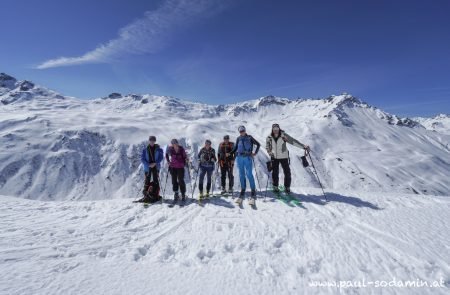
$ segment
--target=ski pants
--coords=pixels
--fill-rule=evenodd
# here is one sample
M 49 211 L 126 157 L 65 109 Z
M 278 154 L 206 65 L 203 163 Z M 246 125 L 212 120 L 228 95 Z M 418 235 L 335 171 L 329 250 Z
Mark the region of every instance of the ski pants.
M 228 173 L 229 187 L 231 189 L 232 189 L 234 185 L 233 165 L 233 164 L 229 162 L 225 162 L 224 161 L 223 166 L 220 167 L 221 171 L 221 184 L 222 188 L 225 188 L 226 186 L 226 179 Z
M 289 164 L 289 160 L 290 159 L 287 158 L 283 159 L 273 159 L 273 163 L 272 182 L 274 187 L 277 187 L 279 184 L 279 165 L 281 164 L 283 170 L 284 176 L 284 185 L 286 188 L 290 188 L 291 182 L 291 172 Z
M 159 187 L 159 179 L 158 174 L 159 176 L 159 172 L 156 166 L 152 168 L 151 169 L 150 167 L 148 172 L 145 172 L 145 182 L 143 192 L 144 196 L 146 196 L 146 194 L 149 188 L 150 183 L 152 180 L 153 178 L 153 182 Z
M 207 175 L 207 183 L 206 188 L 207 192 L 209 192 L 211 188 L 211 183 L 212 175 L 214 170 L 214 166 L 200 166 L 199 185 L 199 191 L 201 192 L 203 191 L 203 187 L 204 179 L 205 175 Z
M 253 159 L 249 156 L 237 156 L 236 160 L 237 162 L 239 173 L 240 182 L 241 186 L 241 190 L 246 190 L 246 178 L 248 178 L 250 184 L 251 190 L 256 190 L 255 180 L 254 179 L 252 171 L 253 167 Z
M 184 179 L 185 169 L 183 168 L 170 168 L 170 170 L 172 181 L 173 191 L 177 193 L 180 188 L 182 195 L 185 195 L 186 191 L 186 185 Z

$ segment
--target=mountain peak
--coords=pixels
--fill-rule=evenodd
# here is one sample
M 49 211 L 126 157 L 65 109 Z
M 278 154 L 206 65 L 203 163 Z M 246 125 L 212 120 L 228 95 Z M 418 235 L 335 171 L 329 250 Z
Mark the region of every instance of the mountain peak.
M 339 95 L 332 95 L 327 99 L 326 100 L 330 103 L 334 103 L 337 107 L 342 106 L 348 106 L 352 107 L 356 105 L 362 106 L 363 105 L 368 105 L 358 98 L 350 94 L 344 92 L 343 94 Z
M 261 97 L 258 102 L 258 106 L 262 106 L 279 105 L 285 105 L 292 101 L 286 98 L 276 97 L 272 95 L 267 95 L 269 96 Z
M 17 81 L 17 79 L 5 73 L 0 73 L 0 87 L 4 88 L 8 88 L 11 89 L 15 88 L 15 85 Z

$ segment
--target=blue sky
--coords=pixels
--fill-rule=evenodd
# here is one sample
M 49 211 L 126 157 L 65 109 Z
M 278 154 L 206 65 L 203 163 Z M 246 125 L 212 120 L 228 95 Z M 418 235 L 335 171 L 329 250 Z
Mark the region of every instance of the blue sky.
M 282 0 L 278 1 L 256 0 L 160 0 L 156 1 L 120 0 L 73 1 L 45 0 L 35 1 L 31 0 L 15 1 L 0 0 L 2 33 L 0 37 L 0 70 L 21 79 L 28 79 L 67 95 L 83 98 L 101 97 L 113 92 L 170 95 L 190 100 L 216 104 L 235 102 L 272 94 L 285 97 L 322 97 L 347 92 L 389 112 L 407 116 L 429 116 L 439 113 L 450 113 L 450 0 L 425 1 L 405 0 L 325 0 L 306 1 Z

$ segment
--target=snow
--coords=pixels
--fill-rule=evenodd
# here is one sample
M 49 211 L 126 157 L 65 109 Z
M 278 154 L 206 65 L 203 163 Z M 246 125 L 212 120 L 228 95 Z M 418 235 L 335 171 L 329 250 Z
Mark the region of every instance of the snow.
M 237 208 L 231 198 L 215 199 L 202 208 L 194 203 L 182 208 L 158 204 L 145 208 L 140 204 L 131 204 L 129 199 L 93 201 L 68 201 L 54 202 L 34 201 L 8 197 L 0 197 L 0 269 L 4 270 L 0 279 L 0 293 L 5 294 L 266 294 L 337 294 L 341 291 L 356 294 L 447 294 L 450 281 L 450 237 L 448 233 L 450 202 L 449 197 L 345 192 L 333 192 L 328 195 L 330 202 L 326 204 L 317 189 L 294 188 L 303 205 L 292 207 L 269 196 L 266 202 L 257 200 L 257 210 L 253 210 L 244 202 L 243 209 Z M 422 288 L 354 288 L 346 289 L 309 287 L 311 281 L 393 280 L 422 280 L 431 282 L 442 279 L 448 286 L 431 290 Z
M 446 115 L 431 119 L 403 118 L 384 112 L 348 94 L 321 99 L 291 99 L 269 96 L 230 105 L 207 105 L 164 96 L 114 93 L 103 98 L 84 100 L 64 96 L 38 85 L 1 74 L 0 97 L 0 256 L 0 294 L 218 294 L 447 294 L 450 281 L 450 237 L 448 233 L 450 192 L 450 131 Z M 194 203 L 182 208 L 158 204 L 145 208 L 140 204 L 132 204 L 131 200 L 140 194 L 143 178 L 140 154 L 149 135 L 155 135 L 163 148 L 173 138 L 178 138 L 196 164 L 195 155 L 206 139 L 211 139 L 215 148 L 226 133 L 235 139 L 238 125 L 245 125 L 249 133 L 263 145 L 255 160 L 258 187 L 262 189 L 254 211 L 244 202 L 244 209 L 237 208 L 231 199 L 216 199 L 203 208 Z M 273 123 L 279 123 L 282 129 L 300 141 L 311 146 L 314 162 L 330 202 L 325 202 L 311 167 L 305 168 L 301 165 L 302 150 L 290 146 L 293 192 L 302 202 L 300 206 L 274 199 L 270 192 L 266 203 L 262 201 L 267 182 L 265 139 Z M 417 288 L 353 288 L 309 287 L 311 281 L 388 280 L 444 280 L 445 287 L 431 289 Z M 166 163 L 162 164 L 161 180 L 166 179 Z M 170 199 L 173 193 L 169 184 L 165 195 Z M 186 174 L 189 197 L 192 182 Z
M 428 118 L 418 117 L 413 119 L 417 121 L 420 123 L 426 128 L 437 132 L 442 133 L 449 135 L 450 135 L 450 115 L 442 114 L 440 114 L 432 118 Z

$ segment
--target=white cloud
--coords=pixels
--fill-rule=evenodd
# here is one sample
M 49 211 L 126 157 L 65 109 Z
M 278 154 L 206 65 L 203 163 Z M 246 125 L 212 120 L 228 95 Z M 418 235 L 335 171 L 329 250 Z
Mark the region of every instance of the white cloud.
M 107 63 L 129 54 L 134 54 L 155 53 L 159 51 L 167 45 L 174 33 L 188 26 L 201 19 L 212 16 L 222 10 L 226 6 L 219 0 L 166 0 L 159 8 L 153 11 L 146 11 L 143 17 L 132 22 L 119 30 L 118 37 L 78 57 L 61 57 L 45 61 L 36 67 L 38 69 L 44 69 L 56 67 L 76 65 L 91 63 Z

